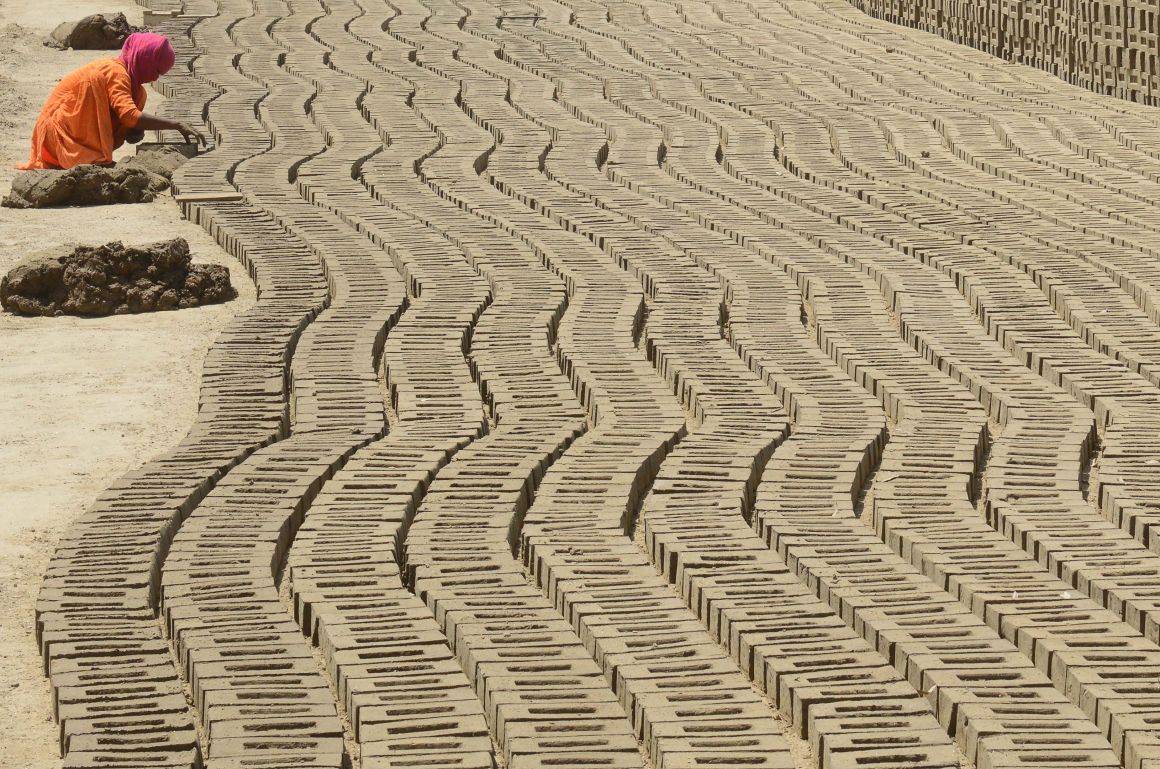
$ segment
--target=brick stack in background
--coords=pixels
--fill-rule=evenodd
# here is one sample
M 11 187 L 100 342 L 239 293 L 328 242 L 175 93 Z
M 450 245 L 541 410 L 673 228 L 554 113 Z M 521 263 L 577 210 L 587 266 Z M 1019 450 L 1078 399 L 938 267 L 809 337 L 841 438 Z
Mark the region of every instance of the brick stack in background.
M 1146 104 L 1157 104 L 1160 97 L 1160 6 L 1153 0 L 848 0 L 853 6 L 874 17 L 927 31 L 1006 59 L 1045 70 L 1069 82 L 1099 92 Z

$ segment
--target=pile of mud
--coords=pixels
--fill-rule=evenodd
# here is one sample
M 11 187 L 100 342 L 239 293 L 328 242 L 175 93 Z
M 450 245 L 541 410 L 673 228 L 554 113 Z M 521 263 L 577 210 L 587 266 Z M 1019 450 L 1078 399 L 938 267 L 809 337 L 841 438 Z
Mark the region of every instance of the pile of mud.
M 160 148 L 122 159 L 112 166 L 80 165 L 66 171 L 51 169 L 36 169 L 19 172 L 12 180 L 10 194 L 1 201 L 0 205 L 11 208 L 42 208 L 60 206 L 77 206 L 150 202 L 169 187 L 173 171 L 188 158 L 173 148 Z
M 0 304 L 6 310 L 20 314 L 47 316 L 64 315 L 99 316 L 185 308 L 227 301 L 235 296 L 228 267 L 218 265 L 192 265 L 188 242 L 178 238 L 141 247 L 125 247 L 120 241 L 98 246 L 79 246 L 66 255 L 41 255 L 16 266 L 0 282 Z
M 77 50 L 120 50 L 127 35 L 146 30 L 130 25 L 123 12 L 110 15 L 96 14 L 87 16 L 78 21 L 60 23 L 43 43 L 47 46 L 62 50 L 70 48 Z

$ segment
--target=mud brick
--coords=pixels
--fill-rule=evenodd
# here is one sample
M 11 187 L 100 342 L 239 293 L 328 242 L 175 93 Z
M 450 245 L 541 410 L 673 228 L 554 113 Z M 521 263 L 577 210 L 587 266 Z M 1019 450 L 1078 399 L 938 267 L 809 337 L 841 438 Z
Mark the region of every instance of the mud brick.
M 1090 722 L 1065 704 L 1060 704 L 1054 690 L 1046 687 L 1038 690 L 1029 688 L 961 691 L 949 688 L 932 692 L 930 696 L 937 701 L 940 713 L 949 708 L 956 699 L 960 701 L 957 712 L 951 714 L 964 735 L 970 738 L 967 742 L 967 753 L 972 756 L 976 747 L 982 750 L 991 749 L 986 741 L 993 735 L 1009 738 L 1012 728 L 1019 727 L 1024 739 L 1033 738 L 1036 733 L 1054 734 L 1060 732 L 1071 735 L 1088 735 L 1099 734 L 1099 730 Z
M 360 738 L 369 741 L 392 739 L 397 734 L 401 736 L 417 733 L 428 735 L 442 734 L 467 737 L 480 735 L 483 722 L 478 716 L 478 706 L 472 702 L 465 701 L 458 703 L 441 703 L 437 706 L 397 708 L 393 710 L 377 709 L 372 713 L 362 712 L 359 727 Z
M 1077 724 L 1073 730 L 1062 731 L 1056 723 L 1041 716 L 1037 720 L 1035 709 L 1026 707 L 1024 712 L 995 712 L 991 718 L 975 718 L 967 727 L 965 738 L 968 746 L 991 749 L 1002 749 L 1003 742 L 996 748 L 994 739 L 1009 740 L 1013 731 L 1018 730 L 1020 743 L 1030 748 L 1039 745 L 1049 750 L 1053 744 L 1066 746 L 1079 737 L 1098 741 L 1098 732 L 1091 729 L 1089 724 Z
M 1128 766 L 1151 767 L 1160 759 L 1160 743 L 1157 739 L 1155 729 L 1156 717 L 1146 717 L 1131 720 L 1126 728 L 1130 730 L 1126 732 L 1113 733 L 1111 738 L 1113 746 L 1119 746 L 1119 736 L 1124 738 L 1123 763 Z
M 388 749 L 385 755 L 370 753 L 364 754 L 364 762 L 367 769 L 395 769 L 395 767 L 420 769 L 431 765 L 436 762 L 451 769 L 489 769 L 495 764 L 490 750 L 472 753 L 439 751 L 430 753 L 423 751 L 399 755 Z M 376 744 L 368 744 L 363 750 L 373 750 Z
M 859 699 L 889 699 L 912 696 L 913 689 L 886 670 L 879 669 L 865 670 L 851 680 L 840 673 L 823 672 L 795 673 L 781 676 L 777 683 L 778 701 L 787 709 L 792 702 L 794 722 L 801 724 L 807 723 L 807 712 L 815 702 L 849 701 Z
M 519 673 L 532 674 L 539 672 L 560 675 L 573 670 L 582 675 L 596 675 L 599 671 L 588 657 L 578 660 L 573 645 L 561 645 L 541 652 L 533 647 L 511 647 L 498 649 L 466 650 L 464 655 L 469 657 L 466 664 L 469 679 L 480 679 L 486 681 L 495 676 L 504 677 Z
M 961 765 L 959 757 L 952 747 L 946 746 L 931 747 L 911 744 L 908 738 L 899 738 L 892 745 L 890 739 L 881 737 L 877 739 L 872 738 L 867 741 L 872 745 L 880 740 L 890 745 L 886 747 L 873 748 L 855 738 L 853 742 L 855 749 L 844 752 L 835 751 L 827 754 L 825 767 L 836 769 L 852 769 L 878 761 L 907 761 L 907 765 L 929 769 L 949 768 Z
M 447 658 L 449 654 L 447 649 L 440 646 L 417 644 L 413 642 L 407 642 L 396 647 L 376 647 L 372 646 L 351 650 L 336 651 L 327 655 L 329 665 L 335 668 L 342 668 L 345 675 L 352 676 L 368 676 L 388 673 L 401 663 L 415 664 L 424 661 L 432 662 Z
M 158 684 L 176 681 L 172 665 L 167 663 L 168 655 L 151 654 L 147 655 L 104 656 L 100 655 L 69 658 L 51 661 L 49 666 L 54 682 L 59 681 L 60 687 L 140 682 L 148 682 Z
M 878 700 L 865 700 L 848 703 L 814 703 L 808 711 L 808 721 L 801 730 L 807 733 L 816 753 L 822 753 L 819 741 L 830 739 L 831 734 L 840 738 L 847 733 L 875 735 L 879 734 L 890 735 L 900 731 L 907 735 L 914 730 L 923 731 L 923 722 L 928 720 L 929 710 L 913 699 L 897 698 Z M 927 743 L 931 746 L 939 745 L 940 741 L 932 739 Z
M 627 686 L 631 681 L 635 690 L 649 682 L 659 682 L 675 677 L 687 677 L 691 682 L 696 681 L 698 677 L 726 677 L 736 674 L 736 667 L 732 665 L 730 660 L 720 658 L 693 661 L 686 665 L 678 663 L 674 665 L 652 664 L 619 665 L 616 670 L 617 686 Z
M 313 719 L 302 715 L 282 716 L 271 714 L 267 716 L 257 715 L 239 719 L 225 719 L 223 711 L 218 711 L 216 719 L 209 724 L 208 737 L 213 743 L 220 740 L 247 739 L 278 739 L 328 737 L 341 737 L 341 729 L 331 720 L 320 718 Z
M 411 692 L 411 696 L 418 696 L 422 692 L 429 690 L 436 693 L 448 691 L 451 680 L 464 681 L 462 670 L 455 661 L 450 659 L 450 652 L 444 649 L 444 653 L 439 659 L 409 662 L 401 660 L 372 675 L 361 676 L 357 670 L 347 670 L 344 674 L 349 698 L 368 696 L 373 699 L 377 691 L 389 696 L 396 691 Z
M 624 717 L 623 711 L 613 703 L 599 701 L 588 704 L 567 701 L 561 702 L 546 702 L 538 704 L 522 704 L 517 701 L 512 703 L 496 703 L 489 708 L 491 716 L 490 721 L 497 733 L 497 737 L 502 743 L 507 724 L 520 724 L 526 722 L 558 723 L 564 718 L 571 728 L 583 728 L 585 732 L 592 730 L 601 730 L 610 735 L 614 735 Z
M 82 753 L 105 753 L 130 757 L 136 753 L 157 751 L 195 753 L 198 749 L 196 733 L 182 712 L 181 716 L 162 718 L 109 719 L 89 722 L 90 730 L 75 731 L 77 723 L 70 724 L 70 731 L 62 745 L 62 753 L 66 755 L 74 751 Z
M 536 756 L 526 755 L 513 757 L 508 764 L 511 769 L 546 769 L 563 765 L 580 769 L 598 769 L 605 767 L 612 769 L 631 769 L 640 765 L 640 757 L 638 753 L 619 754 L 615 753 L 574 751 L 569 753 L 554 754 L 547 756 Z
M 587 734 L 574 732 L 567 721 L 553 724 L 538 724 L 541 730 L 549 726 L 553 733 L 533 733 L 528 736 L 521 736 L 521 730 L 509 730 L 505 732 L 505 747 L 512 761 L 522 756 L 538 756 L 546 759 L 554 754 L 566 754 L 584 751 L 633 754 L 639 750 L 639 743 L 631 735 Z
M 132 661 L 159 657 L 163 658 L 169 654 L 167 645 L 153 634 L 141 633 L 137 638 L 113 637 L 106 637 L 102 634 L 90 640 L 81 637 L 74 640 L 49 644 L 50 661 L 47 667 L 50 674 L 56 670 L 63 672 L 69 669 L 68 662 L 73 661 L 82 664 L 84 660 L 98 660 L 107 664 L 116 664 L 119 660 Z
M 766 656 L 761 649 L 754 650 L 755 671 L 760 671 L 764 678 L 766 690 L 770 692 L 780 692 L 780 678 L 804 675 L 816 675 L 829 672 L 837 678 L 852 682 L 864 676 L 867 683 L 874 683 L 876 677 L 880 682 L 882 674 L 880 659 L 872 653 L 859 648 L 849 652 L 827 652 L 807 658 L 791 657 L 782 654 L 780 649 L 773 648 L 771 656 Z
M 325 719 L 334 715 L 333 703 L 324 701 L 318 701 L 313 703 L 294 700 L 267 697 L 262 699 L 241 700 L 242 704 L 230 705 L 212 704 L 206 707 L 207 721 L 214 723 L 228 723 L 270 719 L 290 719 L 296 722 L 306 723 Z
M 185 656 L 186 665 L 201 671 L 211 671 L 220 668 L 230 674 L 236 671 L 242 675 L 247 674 L 251 668 L 262 669 L 272 660 L 277 660 L 279 665 L 292 660 L 307 658 L 292 647 L 258 641 L 253 643 L 239 643 L 206 648 L 191 648 Z
M 197 766 L 201 760 L 197 750 L 178 751 L 172 752 L 142 750 L 117 758 L 104 751 L 94 752 L 86 752 L 82 750 L 77 750 L 65 756 L 63 766 L 69 769 L 97 769 L 97 767 L 114 767 L 128 769 L 136 767 L 157 767 L 161 769 L 180 769 Z
M 1139 689 L 1148 684 L 1137 681 L 1120 683 L 1117 688 L 1123 691 L 1110 690 L 1104 687 L 1094 687 L 1093 698 L 1102 695 L 1089 712 L 1089 717 L 1095 721 L 1097 727 L 1111 735 L 1110 739 L 1113 746 L 1119 748 L 1128 731 L 1150 731 L 1160 708 L 1160 704 L 1154 694 L 1146 698 L 1140 696 Z M 1128 697 L 1129 692 L 1135 696 Z
M 296 757 L 301 756 L 303 761 L 334 761 L 336 766 L 343 750 L 341 737 L 317 738 L 305 735 L 299 736 L 253 735 L 254 736 L 216 738 L 210 744 L 210 756 L 212 760 L 258 756 L 276 758 Z
M 298 670 L 288 670 L 284 665 L 277 671 L 256 672 L 252 675 L 241 676 L 220 671 L 222 675 L 209 675 L 201 676 L 193 682 L 193 696 L 200 712 L 218 702 L 229 707 L 244 703 L 248 705 L 271 702 L 300 704 L 304 702 L 315 704 L 328 687 L 315 678 L 316 670 L 302 663 L 296 663 L 293 667 Z
M 91 722 L 105 718 L 115 719 L 120 718 L 153 717 L 164 720 L 170 715 L 187 713 L 188 705 L 184 697 L 179 691 L 165 692 L 144 692 L 139 697 L 123 699 L 114 698 L 106 702 L 92 701 L 94 693 L 87 691 L 73 702 L 60 698 L 59 693 L 70 694 L 66 688 L 57 689 L 58 699 L 54 711 L 55 716 L 61 725 L 62 733 L 77 734 L 87 730 Z
M 285 688 L 271 690 L 254 687 L 231 686 L 229 682 L 208 682 L 202 695 L 202 711 L 213 715 L 215 720 L 243 720 L 247 718 L 267 716 L 271 717 L 318 718 L 333 712 L 333 701 L 327 688 L 294 686 L 292 679 Z
M 255 755 L 222 755 L 213 758 L 214 762 L 228 769 L 249 769 L 256 764 L 273 769 L 293 769 L 297 767 L 318 767 L 319 769 L 340 766 L 340 756 L 336 756 L 330 743 L 287 752 L 271 751 Z M 314 751 L 309 748 L 319 748 Z M 259 743 L 253 747 L 260 747 Z
M 1018 740 L 997 736 L 991 739 L 990 750 L 980 757 L 979 766 L 997 769 L 1018 766 L 1046 766 L 1063 764 L 1080 767 L 1106 767 L 1110 769 L 1113 765 L 1102 758 L 1106 750 L 1098 737 L 1077 737 L 1052 739 L 1047 745 L 1021 745 Z
M 1038 678 L 1016 654 L 1009 652 L 961 652 L 934 655 L 919 654 L 908 657 L 908 668 L 911 672 L 911 684 L 920 691 L 927 691 L 934 687 L 946 687 L 977 686 L 984 688 L 1007 687 L 1017 687 L 1035 682 Z
M 749 702 L 728 702 L 718 703 L 694 702 L 665 707 L 650 707 L 649 726 L 643 735 L 644 742 L 649 743 L 665 739 L 670 736 L 683 737 L 689 734 L 687 728 L 693 725 L 701 736 L 709 736 L 715 731 L 734 736 L 740 733 L 759 735 L 780 733 L 771 720 L 762 717 L 764 703 L 755 698 Z
M 169 697 L 178 692 L 177 687 L 172 685 L 158 687 L 145 684 L 139 685 L 109 685 L 60 688 L 54 694 L 54 712 L 64 714 L 80 713 L 82 718 L 87 715 L 92 716 L 101 716 L 135 712 L 143 710 L 156 712 L 170 702 Z
M 455 755 L 475 756 L 481 753 L 490 754 L 491 746 L 490 738 L 485 734 L 481 736 L 466 737 L 430 736 L 418 734 L 409 737 L 401 736 L 396 739 L 363 743 L 368 757 L 385 756 L 398 759 L 408 757 L 417 762 L 424 756 Z

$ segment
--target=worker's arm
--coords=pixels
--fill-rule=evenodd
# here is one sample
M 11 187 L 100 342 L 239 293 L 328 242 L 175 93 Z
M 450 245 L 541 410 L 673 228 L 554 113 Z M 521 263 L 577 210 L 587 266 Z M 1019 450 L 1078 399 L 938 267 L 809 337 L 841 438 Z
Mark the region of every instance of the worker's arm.
M 187 142 L 196 139 L 205 145 L 205 140 L 201 133 L 184 122 L 158 117 L 142 111 L 138 105 L 144 106 L 145 100 L 144 88 L 139 90 L 138 98 L 134 98 L 127 73 L 122 73 L 120 77 L 112 77 L 108 82 L 110 106 L 123 128 L 141 131 L 148 130 L 175 130 L 180 132 Z
M 143 130 L 174 130 L 180 132 L 186 141 L 198 140 L 203 146 L 206 142 L 205 138 L 201 132 L 184 122 L 155 116 L 148 113 L 142 112 L 134 127 Z

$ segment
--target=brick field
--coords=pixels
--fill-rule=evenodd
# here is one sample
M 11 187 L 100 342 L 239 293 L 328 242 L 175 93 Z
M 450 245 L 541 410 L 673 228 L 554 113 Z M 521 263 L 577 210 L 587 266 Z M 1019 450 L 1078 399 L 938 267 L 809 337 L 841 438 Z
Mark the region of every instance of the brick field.
M 63 540 L 47 574 L 36 619 L 68 769 L 806 769 L 1157 769 L 1160 760 L 1160 354 L 1160 114 L 866 15 L 840 0 L 154 0 L 146 21 L 173 38 L 180 64 L 161 84 L 173 115 L 200 114 L 215 147 L 179 170 L 174 191 L 183 211 L 249 268 L 261 297 L 219 337 L 206 362 L 199 417 L 181 444 L 111 486 Z

